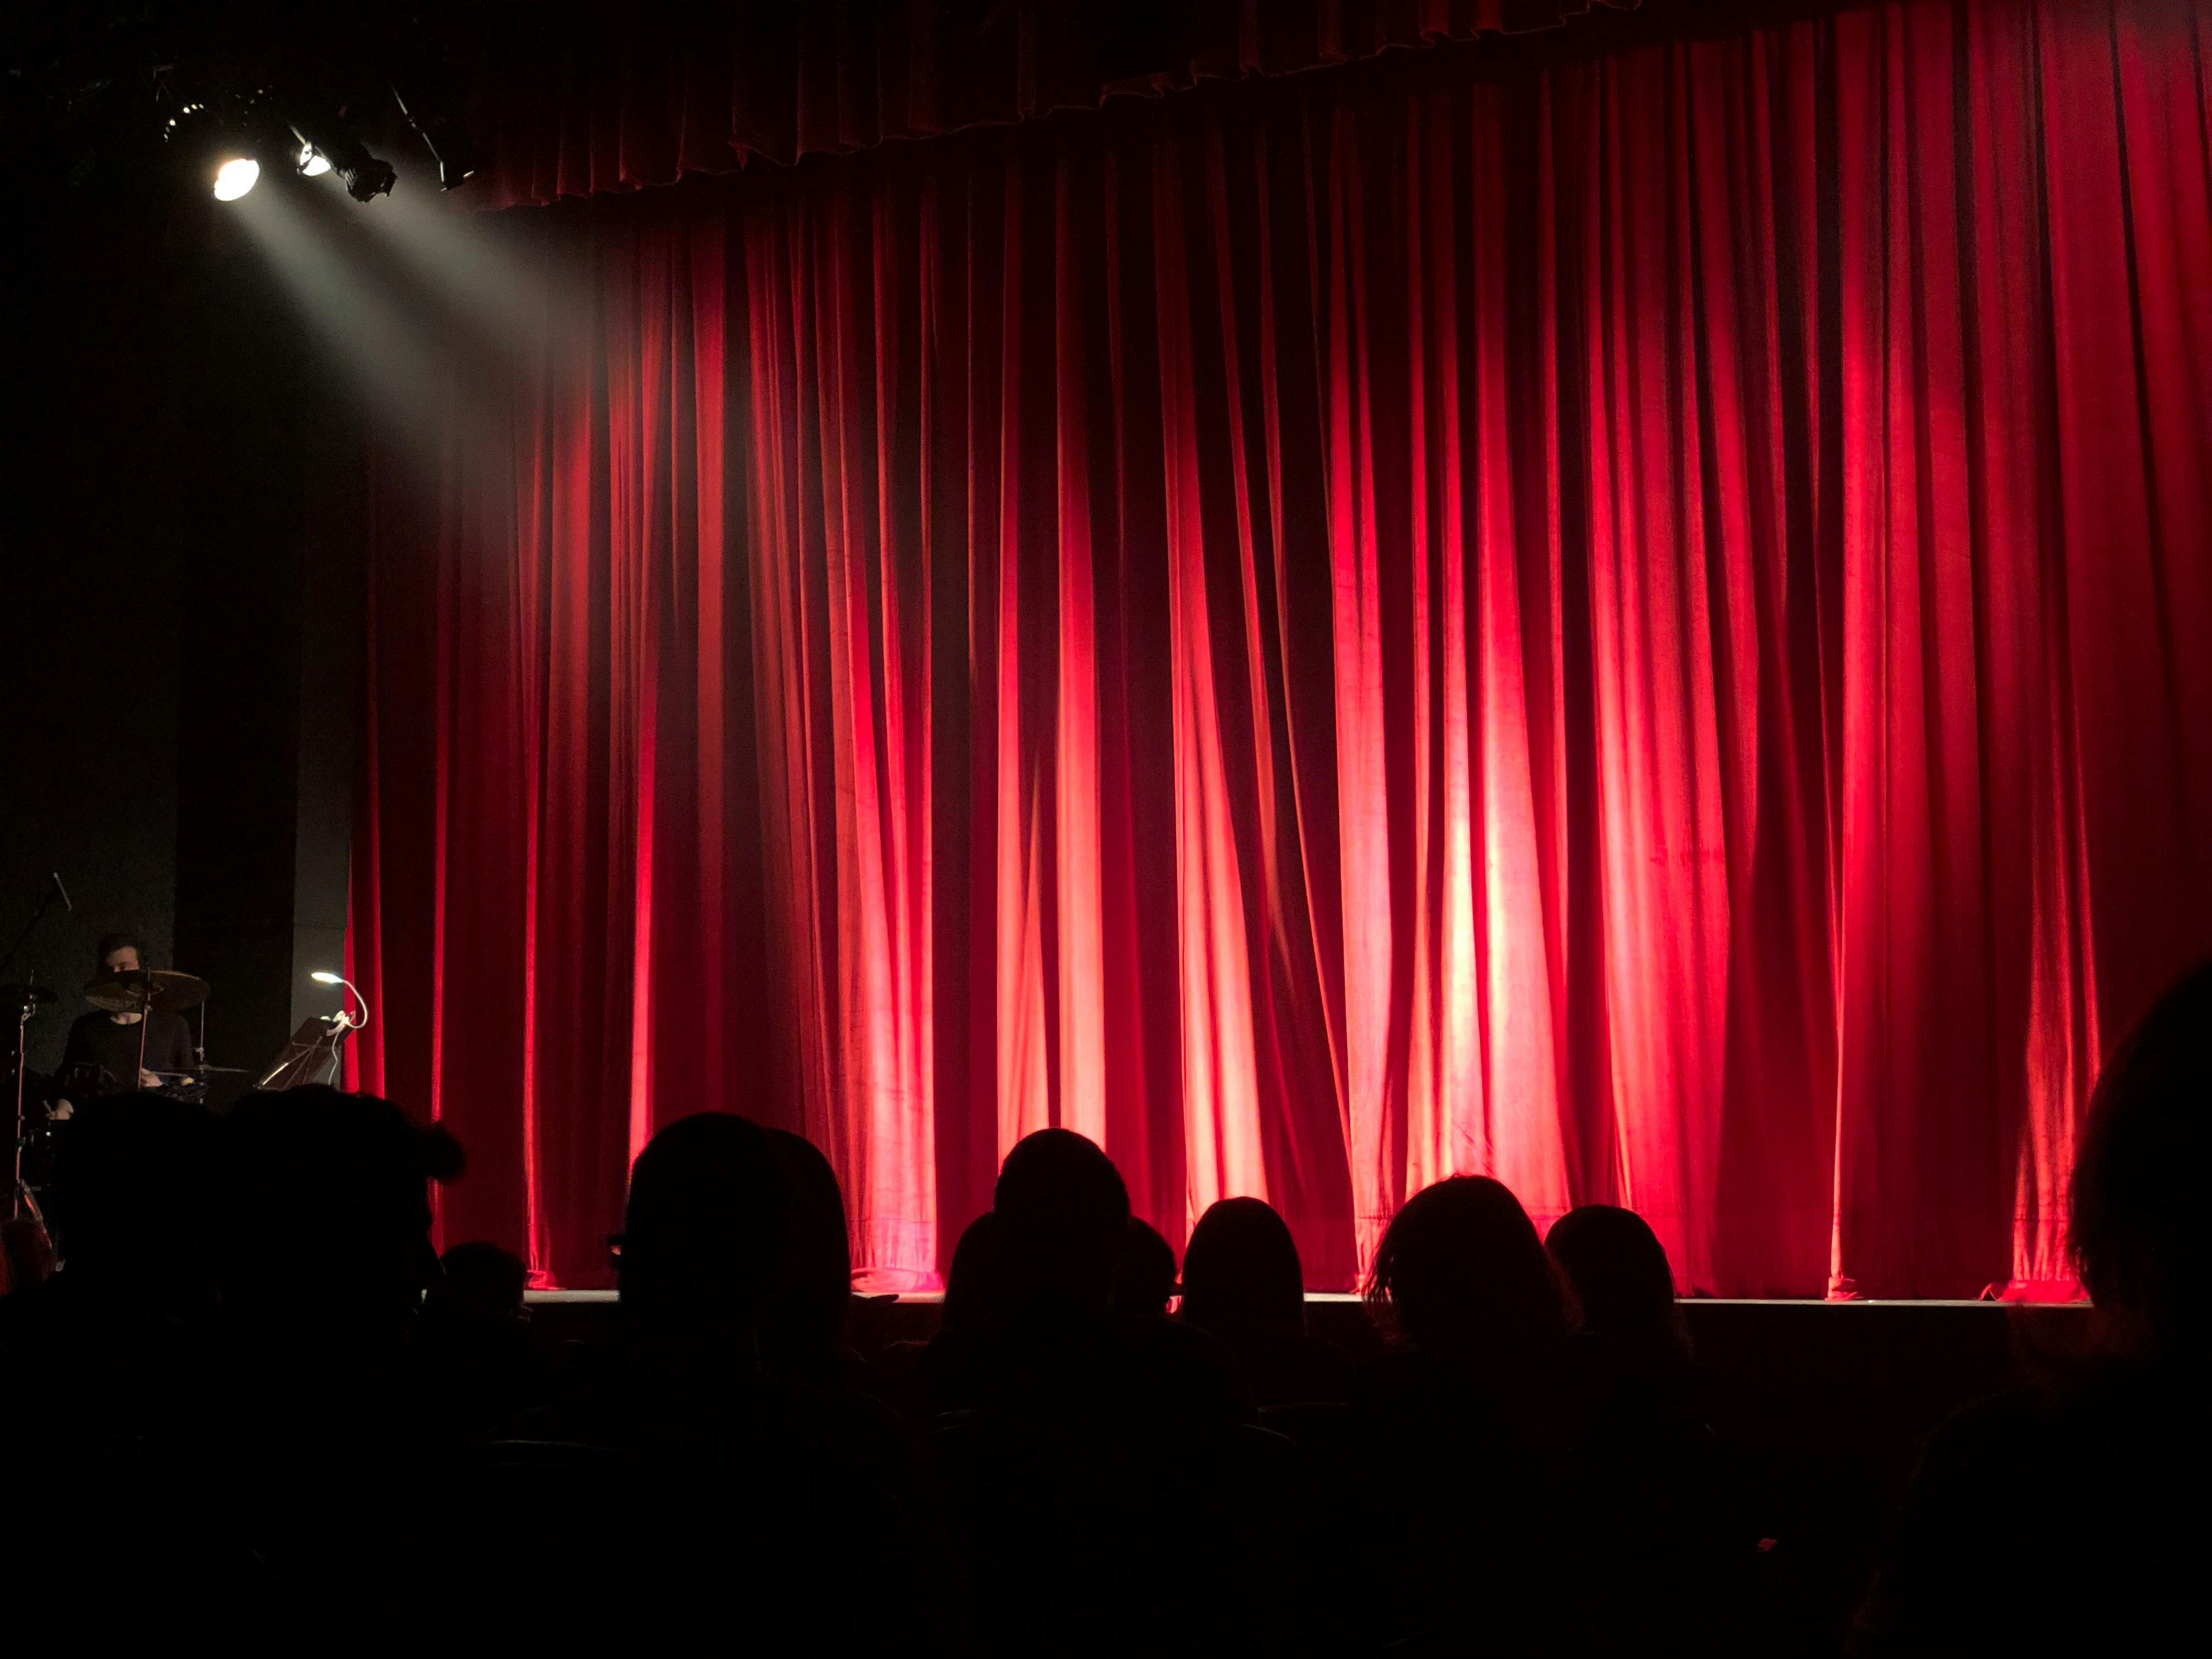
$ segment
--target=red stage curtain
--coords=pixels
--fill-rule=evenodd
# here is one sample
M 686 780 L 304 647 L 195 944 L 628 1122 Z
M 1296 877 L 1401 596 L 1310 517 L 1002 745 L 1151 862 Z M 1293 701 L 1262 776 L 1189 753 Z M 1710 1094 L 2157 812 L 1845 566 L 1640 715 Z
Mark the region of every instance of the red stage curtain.
M 808 4 L 761 5 L 728 0 L 665 15 L 655 7 L 611 25 L 604 6 L 592 6 L 582 27 L 544 26 L 540 40 L 498 42 L 504 69 L 478 87 L 474 118 L 490 139 L 489 163 L 470 188 L 473 205 L 497 207 L 672 182 L 684 173 L 727 173 L 755 156 L 781 161 L 1098 106 L 1109 95 L 1155 93 L 1208 79 L 1279 74 L 1371 56 L 1386 49 L 1556 27 L 1598 5 L 1632 9 L 1640 0 L 1124 0 L 1089 6 L 1057 0 L 810 0 Z M 1181 18 L 1167 46 L 1174 67 L 1132 77 L 1116 56 L 1146 42 L 1147 24 Z
M 836 1163 L 872 1284 L 929 1283 L 1017 1136 L 1058 1122 L 1101 1139 L 1171 1241 L 1216 1196 L 1261 1194 L 1291 1218 L 1316 1285 L 1343 1285 L 1405 1196 L 1451 1170 L 1495 1172 L 1543 1223 L 1579 1200 L 1622 1201 L 1651 1218 L 1686 1285 L 1718 1293 L 1951 1295 L 2059 1281 L 2069 1146 L 2099 1058 L 2164 980 L 2212 945 L 2212 239 L 2209 0 L 1893 5 L 1484 82 L 1416 55 L 569 208 L 501 226 L 590 288 L 583 322 L 547 331 L 517 376 L 480 378 L 426 481 L 394 463 L 377 485 L 368 786 L 356 861 L 353 959 L 382 1012 L 359 1053 L 362 1082 L 439 1109 L 471 1149 L 445 1232 L 526 1244 L 542 1279 L 599 1284 L 629 1157 L 656 1123 L 713 1104 L 802 1127 Z

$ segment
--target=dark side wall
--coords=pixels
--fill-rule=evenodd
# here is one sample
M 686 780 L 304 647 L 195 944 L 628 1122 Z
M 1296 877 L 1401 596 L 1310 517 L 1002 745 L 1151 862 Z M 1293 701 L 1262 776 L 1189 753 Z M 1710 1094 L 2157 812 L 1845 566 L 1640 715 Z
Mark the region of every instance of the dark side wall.
M 30 1029 L 32 1066 L 53 1065 L 101 932 L 137 932 L 151 961 L 209 979 L 208 1059 L 255 1068 L 275 1054 L 301 1006 L 320 1012 L 331 997 L 304 975 L 340 963 L 349 776 L 352 552 L 344 499 L 359 438 L 254 250 L 211 201 L 155 170 L 121 171 L 72 184 L 13 185 L 0 284 L 0 361 L 6 397 L 0 481 L 0 952 L 15 944 L 58 873 L 76 908 L 52 906 L 0 981 L 36 977 L 64 994 Z

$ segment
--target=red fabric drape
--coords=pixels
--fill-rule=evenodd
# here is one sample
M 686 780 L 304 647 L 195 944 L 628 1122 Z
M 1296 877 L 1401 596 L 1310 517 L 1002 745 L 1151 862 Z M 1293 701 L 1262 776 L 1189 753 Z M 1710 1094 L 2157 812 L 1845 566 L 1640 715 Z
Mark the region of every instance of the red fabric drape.
M 2212 220 L 2207 2 L 1905 3 L 1482 83 L 1407 58 L 563 210 L 526 230 L 549 265 L 589 275 L 587 325 L 550 331 L 447 441 L 432 491 L 396 467 L 380 482 L 371 603 L 372 723 L 352 948 L 382 1016 L 360 1048 L 362 1082 L 437 1107 L 471 1147 L 473 1173 L 447 1196 L 447 1235 L 524 1241 L 541 1276 L 599 1284 L 629 1155 L 659 1121 L 720 1103 L 803 1128 L 836 1163 L 872 1283 L 927 1283 L 1016 1136 L 1054 1121 L 1100 1139 L 1170 1240 L 1215 1196 L 1260 1193 L 1292 1220 L 1316 1285 L 1342 1285 L 1402 1198 L 1450 1170 L 1494 1171 L 1544 1220 L 1589 1199 L 1629 1203 L 1652 1219 L 1686 1285 L 1721 1293 L 1948 1295 L 2063 1280 L 2062 1209 L 2071 1139 L 2098 1058 L 2163 980 L 2212 945 Z
M 820 0 L 777 6 L 724 2 L 663 15 L 660 8 L 613 20 L 595 6 L 583 27 L 547 24 L 541 41 L 500 40 L 502 68 L 477 86 L 475 118 L 490 141 L 488 164 L 470 187 L 471 204 L 495 208 L 672 182 L 683 173 L 729 172 L 754 156 L 781 161 L 1097 106 L 1109 95 L 1152 93 L 1208 79 L 1289 73 L 1403 47 L 1556 27 L 1598 6 L 1632 9 L 1640 0 L 1194 0 L 1085 6 L 1056 0 Z M 1131 75 L 1131 53 L 1169 66 Z

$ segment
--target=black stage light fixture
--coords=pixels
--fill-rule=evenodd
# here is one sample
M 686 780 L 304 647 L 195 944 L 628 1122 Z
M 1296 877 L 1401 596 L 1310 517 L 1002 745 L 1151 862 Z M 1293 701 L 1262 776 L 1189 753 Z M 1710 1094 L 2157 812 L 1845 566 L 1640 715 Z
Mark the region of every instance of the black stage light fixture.
M 365 204 L 391 191 L 398 178 L 392 165 L 372 155 L 336 113 L 318 110 L 295 112 L 289 125 L 298 145 L 298 170 L 312 177 L 325 170 L 336 172 L 354 200 Z
M 236 201 L 252 191 L 259 179 L 264 146 L 257 124 L 259 94 L 219 100 L 196 98 L 178 104 L 164 123 L 161 136 L 169 151 L 184 158 L 184 166 L 221 202 Z
M 391 91 L 402 115 L 418 135 L 438 165 L 441 189 L 453 191 L 475 173 L 478 164 L 475 148 L 463 123 L 450 115 L 426 112 L 416 106 L 410 106 L 397 83 Z

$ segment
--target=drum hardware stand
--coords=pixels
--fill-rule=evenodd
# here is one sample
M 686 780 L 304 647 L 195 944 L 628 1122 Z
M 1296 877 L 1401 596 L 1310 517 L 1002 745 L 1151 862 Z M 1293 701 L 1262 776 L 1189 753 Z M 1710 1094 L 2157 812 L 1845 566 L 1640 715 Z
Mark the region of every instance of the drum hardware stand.
M 24 1153 L 29 1138 L 26 1104 L 27 1024 L 40 1006 L 34 983 L 15 988 L 21 994 L 14 1007 L 15 1041 L 14 1048 L 14 1129 L 11 1189 L 9 1214 L 9 1221 L 21 1220 L 26 1212 L 43 1231 L 46 1220 L 24 1176 Z
M 9 1219 L 19 1220 L 27 1209 L 43 1229 L 45 1220 L 25 1181 L 23 1172 L 24 1151 L 27 1134 L 25 1095 L 27 1079 L 27 1025 L 43 1000 L 39 994 L 34 970 L 28 983 L 18 988 L 21 994 L 15 1006 L 14 1139 Z M 57 872 L 50 877 L 50 883 L 33 916 L 0 961 L 0 975 L 4 975 L 45 919 L 58 896 L 70 910 L 74 908 Z

